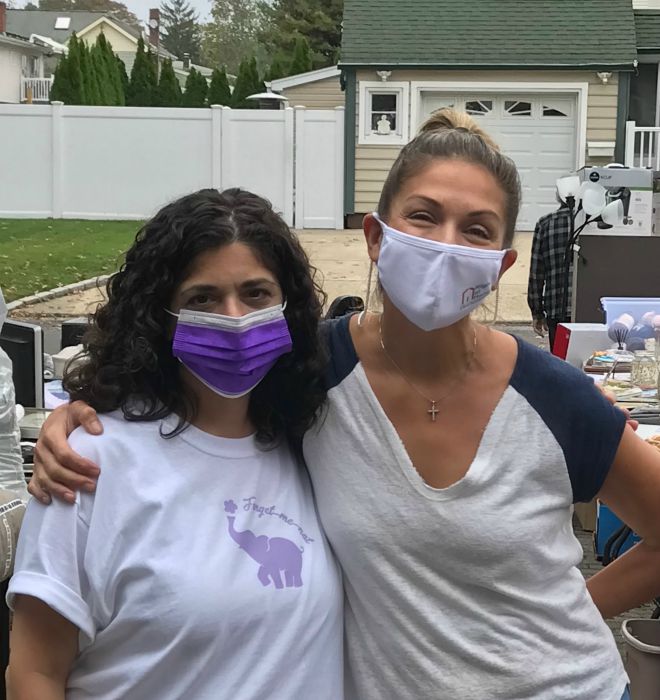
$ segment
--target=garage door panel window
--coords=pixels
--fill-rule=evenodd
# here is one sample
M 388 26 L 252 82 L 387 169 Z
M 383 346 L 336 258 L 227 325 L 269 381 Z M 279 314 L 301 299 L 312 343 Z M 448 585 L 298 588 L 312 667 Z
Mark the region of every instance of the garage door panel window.
M 532 102 L 521 100 L 505 100 L 504 106 L 505 110 L 505 116 L 518 117 L 532 117 Z
M 573 101 L 569 99 L 554 99 L 550 98 L 542 101 L 542 117 L 572 118 L 572 113 Z
M 488 116 L 492 114 L 493 110 L 493 100 L 470 100 L 466 102 L 465 111 L 472 116 Z

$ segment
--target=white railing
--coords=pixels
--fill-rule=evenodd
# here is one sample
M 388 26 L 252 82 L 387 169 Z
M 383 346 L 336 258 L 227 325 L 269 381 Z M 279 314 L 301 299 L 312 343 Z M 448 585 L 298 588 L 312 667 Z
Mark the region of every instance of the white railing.
M 625 161 L 625 165 L 629 167 L 639 167 L 660 170 L 660 127 L 638 127 L 634 121 L 626 121 Z
M 50 102 L 50 90 L 53 82 L 53 78 L 29 78 L 21 77 L 21 102 Z

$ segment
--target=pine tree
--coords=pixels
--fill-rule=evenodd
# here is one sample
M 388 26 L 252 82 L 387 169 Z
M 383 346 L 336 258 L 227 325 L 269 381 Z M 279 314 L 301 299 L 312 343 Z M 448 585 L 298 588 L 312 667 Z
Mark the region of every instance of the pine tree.
M 160 78 L 156 94 L 155 106 L 166 107 L 177 107 L 181 106 L 182 96 L 179 82 L 174 72 L 171 60 L 164 60 L 161 70 Z
M 82 73 L 80 57 L 80 42 L 74 32 L 68 42 L 68 52 L 66 56 L 62 56 L 56 69 L 54 82 L 50 97 L 51 101 L 61 101 L 69 105 L 81 105 L 86 104 L 85 97 L 85 87 Z
M 166 49 L 177 57 L 182 58 L 184 54 L 188 53 L 194 63 L 200 61 L 201 37 L 201 27 L 199 23 L 199 15 L 187 0 L 171 0 L 162 2 L 160 9 L 161 17 L 161 26 L 164 33 L 162 42 Z
M 154 96 L 156 88 L 156 79 L 153 60 L 150 53 L 145 50 L 143 38 L 140 37 L 134 64 L 131 71 L 130 81 L 126 97 L 126 104 L 133 106 L 152 106 L 154 102 Z
M 256 93 L 263 92 L 263 84 L 259 79 L 256 64 L 256 60 L 253 56 L 251 59 L 245 59 L 241 62 L 232 95 L 231 106 L 235 108 L 248 109 L 258 108 L 258 105 L 252 100 L 247 100 L 247 97 Z
M 295 75 L 313 70 L 313 66 L 311 53 L 309 45 L 305 37 L 301 36 L 296 39 L 293 57 L 290 67 L 289 72 L 290 75 Z
M 285 61 L 282 56 L 278 54 L 274 57 L 264 78 L 268 83 L 288 76 L 288 62 Z
M 126 99 L 129 89 L 129 78 L 126 71 L 126 67 L 122 59 L 117 56 L 115 56 L 119 78 L 121 84 L 123 96 L 123 100 L 122 104 L 127 104 Z
M 99 105 L 114 105 L 116 98 L 114 91 L 114 87 L 111 81 L 111 77 L 107 67 L 103 50 L 97 38 L 96 44 L 90 48 L 90 57 L 93 68 L 96 74 L 99 91 Z
M 84 104 L 89 105 L 98 105 L 102 104 L 101 100 L 100 83 L 95 61 L 90 49 L 84 41 L 79 41 L 78 47 L 82 74 L 84 86 L 84 92 L 85 100 Z
M 182 100 L 183 107 L 204 107 L 206 99 L 207 87 L 206 79 L 192 66 L 186 81 L 185 91 Z
M 106 104 L 113 105 L 125 105 L 125 100 L 124 87 L 122 83 L 119 67 L 111 45 L 106 39 L 102 32 L 98 38 L 96 44 L 99 60 L 103 63 L 104 69 L 104 77 L 107 82 L 105 89 L 106 91 Z
M 213 72 L 210 87 L 208 93 L 208 105 L 223 105 L 227 106 L 231 105 L 231 92 L 224 66 L 222 69 L 215 69 Z

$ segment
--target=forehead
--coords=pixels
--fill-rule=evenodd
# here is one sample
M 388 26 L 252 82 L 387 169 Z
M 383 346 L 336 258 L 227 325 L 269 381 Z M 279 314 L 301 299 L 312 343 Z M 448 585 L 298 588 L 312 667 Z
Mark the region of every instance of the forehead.
M 458 159 L 435 159 L 418 172 L 404 181 L 395 199 L 399 203 L 416 196 L 420 196 L 434 200 L 441 204 L 454 204 L 474 210 L 493 209 L 504 218 L 506 206 L 506 194 L 494 176 L 483 166 Z
M 260 259 L 250 247 L 242 243 L 231 243 L 202 252 L 193 260 L 187 272 L 184 282 L 189 283 L 198 279 L 203 279 L 211 281 L 215 284 L 232 284 L 250 278 L 258 277 L 276 282 L 276 277 Z

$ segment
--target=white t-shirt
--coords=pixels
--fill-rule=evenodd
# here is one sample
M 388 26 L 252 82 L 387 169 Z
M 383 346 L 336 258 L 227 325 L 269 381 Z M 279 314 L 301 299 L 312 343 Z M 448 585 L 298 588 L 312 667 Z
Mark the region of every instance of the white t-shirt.
M 47 507 L 31 500 L 19 540 L 17 563 L 7 598 L 10 605 L 17 593 L 39 598 L 80 628 L 80 653 L 68 678 L 67 699 L 190 700 L 337 700 L 342 698 L 342 596 L 340 575 L 319 526 L 307 474 L 284 446 L 267 452 L 259 449 L 253 438 L 223 440 L 190 427 L 174 439 L 160 437 L 160 422 L 128 422 L 117 413 L 101 417 L 105 434 L 95 438 L 77 429 L 71 436 L 70 447 L 100 465 L 101 473 L 95 495 L 81 494 L 73 507 L 56 502 Z
M 376 398 L 353 347 L 346 317 L 326 327 L 332 362 L 328 372 L 329 404 L 327 414 L 305 437 L 304 450 L 316 494 L 322 524 L 343 570 L 346 598 L 347 700 L 620 700 L 628 680 L 612 635 L 589 595 L 578 567 L 583 552 L 570 527 L 574 501 L 588 501 L 598 492 L 610 468 L 625 426 L 625 417 L 600 395 L 589 378 L 560 360 L 520 341 L 514 373 L 485 430 L 475 458 L 464 477 L 446 489 L 430 488 L 415 469 L 398 434 Z

